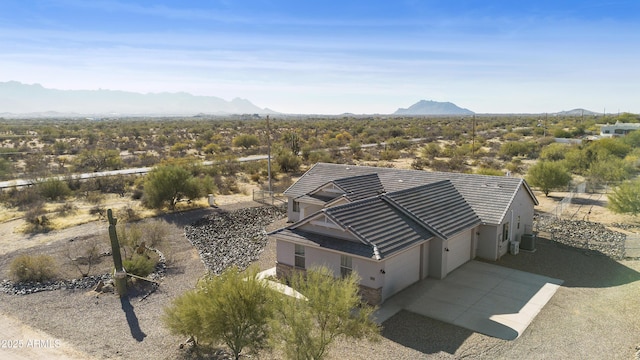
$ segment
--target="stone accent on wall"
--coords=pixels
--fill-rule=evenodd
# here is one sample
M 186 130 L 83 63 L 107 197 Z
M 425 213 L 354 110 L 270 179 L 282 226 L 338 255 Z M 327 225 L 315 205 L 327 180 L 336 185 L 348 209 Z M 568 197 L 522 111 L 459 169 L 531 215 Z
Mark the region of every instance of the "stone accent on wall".
M 287 279 L 291 277 L 294 271 L 294 267 L 289 265 L 276 262 L 276 274 L 277 278 L 282 279 Z
M 375 289 L 365 286 L 359 285 L 360 289 L 359 290 L 360 295 L 364 301 L 371 305 L 380 305 L 382 301 L 382 287 Z

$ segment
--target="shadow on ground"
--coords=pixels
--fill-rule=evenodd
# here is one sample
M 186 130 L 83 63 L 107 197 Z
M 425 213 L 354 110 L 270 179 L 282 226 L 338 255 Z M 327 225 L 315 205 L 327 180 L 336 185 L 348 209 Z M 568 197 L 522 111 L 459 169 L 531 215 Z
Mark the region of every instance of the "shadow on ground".
M 128 325 L 132 336 L 135 340 L 139 342 L 143 341 L 146 336 L 146 334 L 141 330 L 138 319 L 128 297 L 120 297 L 121 307 L 125 314 Z
M 184 227 L 193 223 L 209 215 L 221 211 L 217 208 L 210 207 L 212 208 L 203 208 L 192 210 L 183 211 L 169 214 L 161 215 L 155 219 L 161 219 L 171 224 L 175 225 L 179 227 Z
M 531 253 L 522 251 L 517 255 L 506 255 L 496 262 L 488 262 L 499 265 L 550 277 L 564 280 L 563 287 L 571 287 L 602 288 L 624 285 L 640 280 L 640 273 L 628 267 L 621 263 L 592 250 L 578 249 L 556 242 L 538 237 L 536 244 L 536 251 Z
M 624 262 L 618 262 L 595 251 L 578 249 L 546 239 L 538 239 L 535 252 L 521 252 L 517 255 L 506 254 L 498 262 L 484 261 L 484 262 L 563 280 L 562 287 L 598 288 L 604 288 L 621 286 L 633 283 L 640 280 L 640 273 L 634 269 L 640 266 L 632 268 L 626 266 Z M 457 354 L 467 339 L 475 333 L 473 331 L 411 312 L 403 310 L 384 322 L 382 335 L 388 339 L 426 354 L 436 354 L 442 352 L 450 354 Z M 500 343 L 507 340 L 491 338 L 490 342 Z M 509 312 L 517 312 L 518 309 L 510 309 Z
M 404 310 L 401 311 L 383 323 L 383 328 L 382 335 L 388 339 L 407 347 L 409 347 L 426 354 L 433 354 L 444 352 L 451 354 L 455 354 L 458 349 L 473 332 L 463 328 Z

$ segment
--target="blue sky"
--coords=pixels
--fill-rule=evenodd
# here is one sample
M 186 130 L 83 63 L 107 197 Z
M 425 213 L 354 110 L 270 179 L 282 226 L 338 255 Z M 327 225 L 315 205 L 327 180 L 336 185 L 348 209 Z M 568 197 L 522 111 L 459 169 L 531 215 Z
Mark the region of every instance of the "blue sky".
M 240 96 L 257 105 L 288 113 L 392 113 L 399 107 L 407 107 L 420 100 L 449 101 L 478 113 L 553 112 L 582 107 L 596 112 L 640 112 L 640 1 L 515 1 L 470 0 L 464 1 L 327 1 L 307 0 L 287 1 L 267 0 L 149 1 L 101 0 L 1 0 L 0 13 L 0 81 L 12 80 L 59 89 L 106 89 L 142 92 L 183 92 L 220 97 L 229 100 Z

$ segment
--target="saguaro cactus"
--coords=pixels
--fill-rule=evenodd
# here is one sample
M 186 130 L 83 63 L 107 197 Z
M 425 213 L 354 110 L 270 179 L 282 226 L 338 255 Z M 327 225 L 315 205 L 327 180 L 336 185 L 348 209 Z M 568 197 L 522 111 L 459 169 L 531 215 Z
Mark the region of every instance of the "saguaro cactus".
M 114 277 L 117 291 L 120 297 L 123 297 L 127 295 L 126 280 L 126 272 L 122 264 L 122 260 L 119 243 L 116 230 L 117 219 L 113 217 L 112 210 L 108 208 L 107 213 L 109 224 L 109 235 L 111 243 L 113 260 L 114 260 L 115 273 Z

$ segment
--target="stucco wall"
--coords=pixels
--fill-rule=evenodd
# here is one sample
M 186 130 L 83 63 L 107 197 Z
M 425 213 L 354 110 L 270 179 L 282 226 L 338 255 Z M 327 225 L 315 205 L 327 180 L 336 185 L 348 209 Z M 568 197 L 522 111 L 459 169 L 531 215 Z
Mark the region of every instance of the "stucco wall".
M 287 197 L 287 217 L 289 222 L 295 222 L 299 220 L 300 218 L 300 213 L 298 212 L 294 212 L 293 209 L 293 202 L 294 202 L 293 198 L 289 197 Z
M 484 259 L 494 261 L 498 259 L 497 252 L 497 230 L 496 226 L 492 225 L 480 225 L 477 231 L 480 233 L 478 236 L 476 252 L 476 256 Z
M 525 230 L 531 230 L 533 222 L 534 208 L 534 203 L 524 187 L 521 187 L 517 193 L 511 205 L 507 211 L 502 224 L 508 223 L 510 224 L 510 228 L 509 241 L 520 241 L 521 236 L 525 234 Z M 508 242 L 502 242 L 500 237 L 498 250 L 499 256 L 503 256 L 508 252 L 509 244 Z M 499 237 L 502 233 L 502 225 L 497 230 Z
M 358 257 L 352 256 L 352 270 L 358 273 L 361 278 L 360 284 L 375 289 L 383 286 L 384 282 L 384 278 L 380 271 L 384 266 L 384 261 L 370 260 Z M 341 253 L 312 246 L 305 246 L 305 267 L 308 269 L 314 266 L 324 266 L 332 270 L 335 277 L 340 276 Z M 282 240 L 276 240 L 277 258 L 277 263 L 286 265 L 293 266 L 295 262 L 294 256 L 295 246 L 293 243 Z
M 434 238 L 429 241 L 429 261 L 428 266 L 429 276 L 438 279 L 442 279 L 446 274 L 446 270 L 445 265 L 443 261 L 444 245 L 444 241 L 439 238 Z
M 382 302 L 382 288 L 372 288 L 359 284 L 359 294 L 363 300 L 371 305 L 380 305 Z M 306 271 L 301 269 L 297 269 L 292 266 L 278 263 L 276 267 L 276 275 L 281 279 L 285 279 L 291 277 L 295 272 Z

